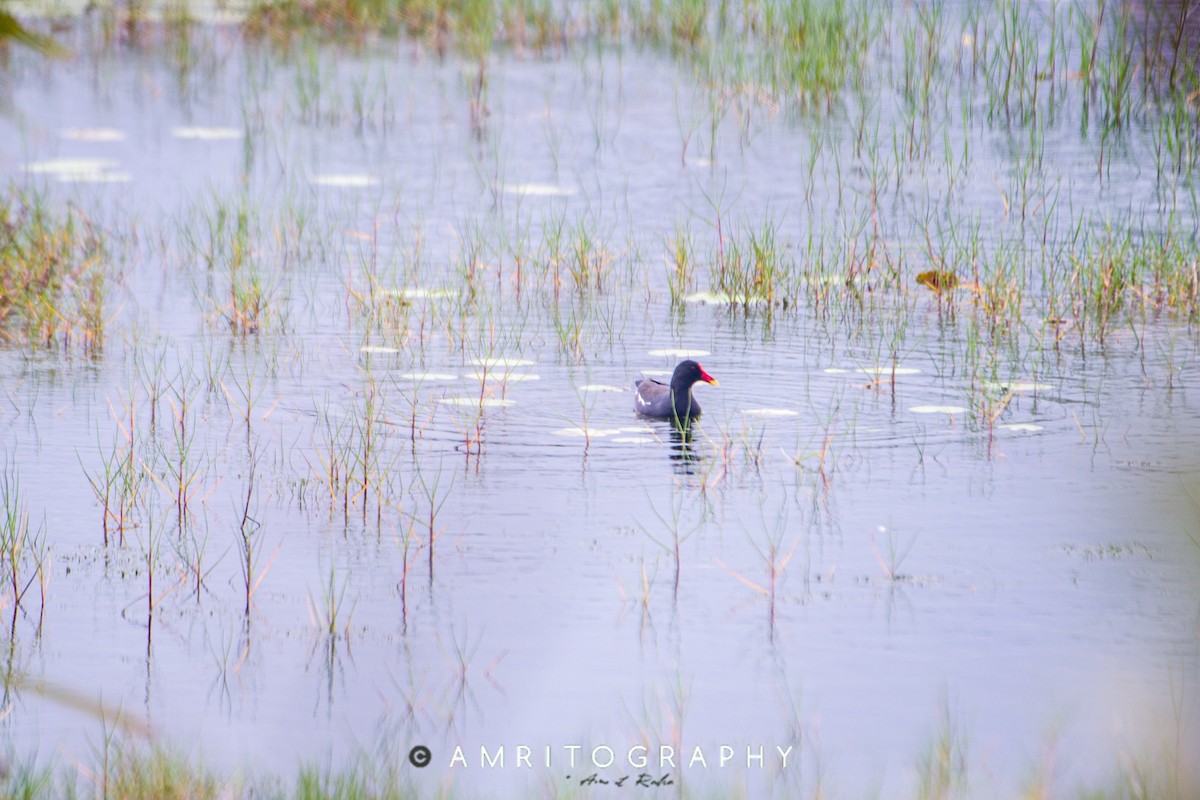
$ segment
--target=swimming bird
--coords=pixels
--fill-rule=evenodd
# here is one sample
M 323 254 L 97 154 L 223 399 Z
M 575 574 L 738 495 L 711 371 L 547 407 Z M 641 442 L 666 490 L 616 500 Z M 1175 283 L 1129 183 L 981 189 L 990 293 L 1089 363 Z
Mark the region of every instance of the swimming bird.
M 680 362 L 675 368 L 669 385 L 653 379 L 645 378 L 635 381 L 635 395 L 634 408 L 637 413 L 649 417 L 674 420 L 678 422 L 688 422 L 700 416 L 701 408 L 692 395 L 692 387 L 696 382 L 703 381 L 717 387 L 718 381 L 706 372 L 700 364 L 690 359 Z

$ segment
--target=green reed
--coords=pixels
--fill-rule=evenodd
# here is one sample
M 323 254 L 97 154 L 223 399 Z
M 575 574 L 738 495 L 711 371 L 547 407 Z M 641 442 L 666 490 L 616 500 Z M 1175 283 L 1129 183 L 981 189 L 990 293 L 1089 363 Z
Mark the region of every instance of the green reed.
M 39 347 L 69 347 L 76 343 L 85 354 L 98 357 L 102 354 L 108 313 L 108 258 L 104 236 L 82 215 L 74 209 L 61 214 L 52 209 L 40 194 L 16 190 L 10 186 L 0 197 L 0 337 Z
M 20 479 L 17 469 L 6 465 L 0 480 L 0 570 L 4 573 L 3 580 L 7 585 L 5 605 L 11 606 L 12 626 L 15 626 L 18 612 L 27 611 L 26 596 L 35 583 L 39 588 L 38 629 L 45 612 L 47 582 L 49 577 L 47 570 L 48 549 L 44 522 L 38 526 L 31 525 L 30 514 L 21 495 Z

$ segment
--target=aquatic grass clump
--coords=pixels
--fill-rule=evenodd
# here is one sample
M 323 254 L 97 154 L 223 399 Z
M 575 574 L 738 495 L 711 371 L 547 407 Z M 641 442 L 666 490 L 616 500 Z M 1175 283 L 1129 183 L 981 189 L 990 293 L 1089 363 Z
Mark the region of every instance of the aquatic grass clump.
M 759 229 L 748 227 L 724 240 L 713 267 L 712 279 L 716 288 L 735 304 L 748 309 L 760 303 L 771 305 L 779 304 L 786 308 L 795 302 L 785 279 L 787 275 L 794 272 L 794 265 L 777 240 L 777 227 L 769 220 Z
M 639 15 L 637 30 L 642 34 L 670 44 L 674 48 L 694 48 L 703 43 L 708 35 L 709 9 L 709 0 L 651 0 L 643 15 Z M 636 9 L 637 3 L 631 5 Z
M 561 7 L 547 0 L 416 0 L 258 0 L 247 15 L 243 26 L 248 35 L 287 46 L 300 34 L 360 45 L 371 36 L 406 37 L 428 44 L 442 57 L 453 49 L 470 65 L 471 125 L 479 131 L 487 116 L 488 57 L 498 46 L 538 52 L 592 41 L 597 37 L 664 47 L 678 57 L 693 61 L 725 105 L 728 98 L 743 94 L 758 101 L 795 103 L 806 109 L 829 109 L 849 78 L 863 69 L 870 45 L 882 27 L 876 5 L 855 0 L 752 0 L 743 4 L 715 3 L 710 0 L 612 0 Z
M 106 548 L 113 533 L 119 535 L 119 544 L 124 545 L 125 530 L 132 524 L 132 512 L 141 494 L 141 485 L 144 473 L 133 460 L 132 451 L 124 451 L 115 443 L 109 451 L 100 446 L 100 465 L 94 472 L 84 465 L 84 473 L 101 508 L 102 520 L 103 543 Z
M 377 800 L 403 800 L 419 795 L 408 787 L 394 770 L 373 765 L 364 761 L 350 766 L 343 771 L 332 772 L 327 769 L 310 766 L 302 767 L 291 796 L 299 800 L 370 798 Z M 290 795 L 283 793 L 263 793 L 263 797 L 275 797 L 283 800 Z
M 1137 314 L 1165 312 L 1191 323 L 1200 318 L 1200 248 L 1194 238 L 1171 226 L 1157 233 L 1140 232 L 1131 224 L 1110 226 L 1084 239 L 1070 256 L 1070 304 L 1072 320 L 1082 334 L 1086 333 L 1102 344 L 1109 330 L 1123 325 Z
M 716 261 L 715 283 L 718 288 L 735 302 L 747 307 L 756 302 L 773 303 L 777 300 L 786 302 L 786 297 L 780 297 L 782 264 L 782 254 L 775 241 L 775 228 L 769 222 L 760 230 L 746 229 L 743 236 L 731 236 Z
M 17 793 L 4 795 L 29 798 L 46 797 L 98 797 L 134 800 L 210 800 L 237 795 L 239 787 L 230 779 L 223 780 L 205 770 L 201 765 L 190 763 L 184 755 L 153 744 L 130 740 L 110 734 L 97 749 L 94 763 L 65 774 L 63 784 L 43 777 L 40 787 L 42 792 L 29 791 L 33 787 L 17 787 Z
M 1190 106 L 1200 88 L 1193 3 L 1135 3 L 1128 0 L 1097 0 L 1090 2 L 1033 3 L 1026 0 L 1008 0 L 968 10 L 962 25 L 962 52 L 970 55 L 971 78 L 981 75 L 985 83 L 988 122 L 1037 127 L 1048 122 L 1052 125 L 1059 110 L 1065 106 L 1076 108 L 1081 113 L 1080 128 L 1085 135 L 1094 122 L 1099 128 L 1100 152 L 1106 152 L 1112 136 L 1136 121 L 1155 122 L 1154 115 L 1182 100 Z
M 940 723 L 937 730 L 928 743 L 918 762 L 918 783 L 916 797 L 926 800 L 940 800 L 944 798 L 963 796 L 969 788 L 970 739 L 961 729 L 961 722 L 953 716 L 948 702 L 943 701 Z
M 101 235 L 89 222 L 70 209 L 65 215 L 56 215 L 39 196 L 10 189 L 0 200 L 0 336 L 35 346 L 68 347 L 76 341 L 87 355 L 99 355 L 103 347 L 106 325 L 108 276 L 105 270 L 107 257 Z
M 539 246 L 530 259 L 539 288 L 550 292 L 555 303 L 559 301 L 563 288 L 570 288 L 579 299 L 591 299 L 610 290 L 617 259 L 597 221 L 589 217 L 581 217 L 569 222 L 564 214 L 552 214 L 545 217 Z
M 229 287 L 230 301 L 225 308 L 224 315 L 232 332 L 239 335 L 246 335 L 258 332 L 268 317 L 271 301 L 261 275 L 253 272 L 246 274 L 239 272 L 231 275 Z
M 414 444 L 424 429 L 418 426 L 418 401 L 415 392 L 403 386 L 394 378 L 385 385 L 369 376 L 353 400 L 335 404 L 329 398 L 317 409 L 310 454 L 305 455 L 314 485 L 327 500 L 330 516 L 340 508 L 343 519 L 349 521 L 352 509 L 358 509 L 364 525 L 372 515 L 376 526 L 381 525 L 384 509 L 401 501 L 397 484 L 399 454 L 389 447 L 387 431 L 397 426 L 387 416 L 390 405 L 387 389 L 391 386 L 402 395 L 412 414 L 401 425 L 411 424 L 411 436 Z
M 598 240 L 586 221 L 581 219 L 577 223 L 570 245 L 570 252 L 566 260 L 565 266 L 575 290 L 581 295 L 585 295 L 592 291 L 603 292 L 613 263 L 612 255 L 602 241 Z
M 341 42 L 360 42 L 371 36 L 399 37 L 405 36 L 426 42 L 442 56 L 452 48 L 472 61 L 481 62 L 500 40 L 540 50 L 562 39 L 562 20 L 549 0 L 403 0 L 396 2 L 389 0 L 259 0 L 246 15 L 245 30 L 251 36 L 287 45 L 298 35 L 306 34 Z
M 0 582 L 7 584 L 0 592 L 0 609 L 10 606 L 14 626 L 19 610 L 26 609 L 26 596 L 36 581 L 40 589 L 39 624 L 45 612 L 46 592 L 48 577 L 46 570 L 48 555 L 44 525 L 31 527 L 29 513 L 21 498 L 19 478 L 15 468 L 6 468 L 0 479 L 0 573 Z
M 306 220 L 302 211 L 292 208 L 279 220 L 261 220 L 252 198 L 244 193 L 231 200 L 214 195 L 212 207 L 197 207 L 180 224 L 179 238 L 185 256 L 197 259 L 204 268 L 195 291 L 211 309 L 210 319 L 223 321 L 234 335 L 246 337 L 283 321 L 285 311 L 275 301 L 277 292 L 267 265 L 274 263 L 286 264 L 291 258 L 311 254 L 305 250 L 308 246 Z
M 753 108 L 763 108 L 772 117 L 782 108 L 821 115 L 832 111 L 845 88 L 859 83 L 869 66 L 871 48 L 883 27 L 877 5 L 853 0 L 755 0 L 741 4 L 710 3 L 679 0 L 671 4 L 670 31 L 652 14 L 630 13 L 633 39 L 669 45 L 673 55 L 690 61 L 708 92 L 710 111 L 710 159 L 714 157 L 719 124 L 729 110 L 737 110 L 744 137 L 749 135 Z
M 690 231 L 685 226 L 678 226 L 673 234 L 666 239 L 668 271 L 667 269 L 667 280 L 672 308 L 680 308 L 695 287 L 695 273 L 697 264 L 696 247 Z
M 102 518 L 103 543 L 106 548 L 115 539 L 119 546 L 124 547 L 127 532 L 137 527 L 142 519 L 150 475 L 144 464 L 143 450 L 154 448 L 153 443 L 143 443 L 140 438 L 141 426 L 138 415 L 138 406 L 132 391 L 119 410 L 109 401 L 110 412 L 119 431 L 107 448 L 97 439 L 99 465 L 92 470 L 84 462 L 82 456 L 78 456 L 85 475 L 101 508 Z M 155 412 L 159 389 L 155 388 L 150 395 L 150 431 L 156 429 Z
M 983 254 L 973 265 L 975 271 L 974 280 L 970 287 L 975 306 L 984 316 L 993 334 L 1012 331 L 1020 321 L 1025 302 L 1026 262 L 1018 242 L 1000 242 L 992 252 Z
M 1054 82 L 1056 68 L 1066 62 L 1063 37 L 1065 26 L 1055 6 L 1047 13 L 1022 0 L 1007 0 L 996 5 L 993 15 L 976 16 L 971 20 L 970 33 L 963 33 L 974 61 L 982 70 L 987 90 L 987 117 L 989 122 L 1026 125 L 1034 123 L 1040 115 L 1052 120 L 1055 96 Z M 1043 44 L 1039 41 L 1038 28 L 1044 25 L 1049 28 Z M 1081 24 L 1081 32 L 1093 37 L 1094 29 Z
M 247 33 L 254 38 L 268 38 L 279 43 L 285 43 L 298 32 L 313 32 L 332 38 L 342 40 L 362 36 L 370 32 L 378 32 L 388 35 L 398 35 L 405 17 L 398 13 L 401 5 L 383 0 L 265 0 L 254 5 L 247 15 L 244 25 Z M 427 2 L 408 3 L 415 9 L 409 16 L 414 26 L 432 28 L 439 18 L 438 7 L 444 12 L 449 3 Z
M 802 0 L 788 1 L 763 0 L 749 4 L 751 16 L 747 24 L 761 39 L 756 45 L 760 79 L 775 96 L 794 99 L 802 109 L 829 110 L 851 74 L 863 68 L 869 47 L 877 30 L 870 4 L 857 3 L 852 0 Z

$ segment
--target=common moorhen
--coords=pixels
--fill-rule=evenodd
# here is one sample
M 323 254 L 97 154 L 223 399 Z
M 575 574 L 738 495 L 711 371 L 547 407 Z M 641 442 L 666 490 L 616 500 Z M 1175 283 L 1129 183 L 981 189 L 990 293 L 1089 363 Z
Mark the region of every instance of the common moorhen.
M 690 421 L 700 416 L 701 408 L 692 395 L 692 386 L 700 380 L 717 387 L 718 381 L 707 373 L 699 363 L 689 359 L 679 363 L 674 371 L 669 385 L 650 378 L 645 378 L 635 381 L 635 411 L 644 416 L 662 419 L 670 419 L 680 422 Z

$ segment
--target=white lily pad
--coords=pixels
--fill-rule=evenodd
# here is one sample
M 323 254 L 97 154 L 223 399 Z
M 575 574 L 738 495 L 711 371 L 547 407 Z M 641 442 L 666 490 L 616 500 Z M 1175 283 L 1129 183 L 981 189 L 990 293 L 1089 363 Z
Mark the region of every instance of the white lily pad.
M 121 141 L 126 138 L 125 134 L 119 130 L 111 128 L 73 128 L 61 130 L 61 137 L 68 140 L 93 143 L 107 143 Z
M 327 173 L 315 175 L 310 179 L 312 184 L 320 186 L 339 188 L 367 188 L 379 185 L 379 179 L 372 175 L 357 173 Z
M 525 183 L 521 184 L 505 184 L 504 193 L 517 195 L 549 197 L 572 197 L 576 192 L 575 188 L 559 186 L 551 184 Z
M 570 426 L 572 427 L 563 428 L 552 431 L 552 435 L 558 436 L 575 437 L 600 438 L 617 435 L 622 429 L 585 428 L 578 426 Z
M 112 159 L 94 158 L 63 158 L 32 162 L 24 166 L 26 172 L 49 175 L 62 182 L 89 183 L 101 183 L 124 182 L 131 180 L 129 173 L 117 170 L 118 162 Z
M 182 139 L 208 141 L 224 141 L 240 139 L 245 135 L 242 129 L 227 127 L 180 126 L 172 129 L 172 135 L 177 138 Z
M 723 292 L 705 291 L 699 291 L 688 295 L 684 299 L 685 303 L 712 305 L 755 305 L 765 303 L 767 299 L 759 296 L 732 294 Z
M 774 408 L 754 408 L 750 409 L 743 409 L 741 413 L 748 416 L 769 417 L 791 417 L 798 416 L 799 412 L 790 409 Z
M 1008 383 L 988 381 L 982 385 L 989 390 L 1000 392 L 1006 392 L 1019 393 L 1051 390 L 1052 386 L 1048 384 L 1024 381 L 1017 381 Z
M 360 348 L 360 353 L 367 354 L 397 354 L 401 352 L 398 348 L 388 346 L 372 345 L 365 345 Z
M 997 427 L 1007 430 L 1019 432 L 1035 432 L 1043 430 L 1042 426 L 1030 423 L 1009 423 Z

